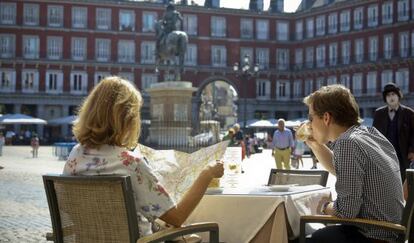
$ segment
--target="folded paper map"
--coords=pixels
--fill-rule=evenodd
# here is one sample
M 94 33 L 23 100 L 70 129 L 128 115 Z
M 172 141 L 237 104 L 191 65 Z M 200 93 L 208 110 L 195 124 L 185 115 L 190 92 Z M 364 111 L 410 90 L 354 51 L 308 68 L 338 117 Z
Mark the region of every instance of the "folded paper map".
M 140 144 L 136 148 L 142 155 L 148 159 L 153 170 L 172 197 L 173 197 L 177 202 L 191 186 L 200 173 L 206 166 L 210 162 L 222 159 L 228 145 L 230 141 L 225 141 L 200 149 L 190 154 L 188 153 L 172 150 L 155 150 Z

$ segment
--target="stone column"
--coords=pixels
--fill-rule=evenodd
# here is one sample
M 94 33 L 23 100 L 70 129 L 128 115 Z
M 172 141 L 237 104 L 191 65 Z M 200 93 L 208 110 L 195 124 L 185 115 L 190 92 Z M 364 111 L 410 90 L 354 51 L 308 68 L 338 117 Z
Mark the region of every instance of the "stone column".
M 37 108 L 37 118 L 39 118 L 43 119 L 45 116 L 45 106 L 43 105 L 38 105 Z M 37 125 L 36 127 L 36 131 L 38 135 L 39 139 L 43 139 L 44 133 L 44 125 Z
M 151 98 L 150 104 L 151 122 L 151 126 L 149 130 L 149 140 L 151 144 L 172 147 L 189 145 L 192 126 L 191 128 L 192 108 L 192 95 L 196 88 L 192 88 L 192 82 L 176 81 L 155 83 L 147 91 Z
M 61 127 L 61 134 L 64 139 L 66 137 L 68 133 L 69 127 L 67 124 L 63 124 Z M 70 116 L 69 115 L 69 105 L 63 105 L 62 108 L 62 117 Z

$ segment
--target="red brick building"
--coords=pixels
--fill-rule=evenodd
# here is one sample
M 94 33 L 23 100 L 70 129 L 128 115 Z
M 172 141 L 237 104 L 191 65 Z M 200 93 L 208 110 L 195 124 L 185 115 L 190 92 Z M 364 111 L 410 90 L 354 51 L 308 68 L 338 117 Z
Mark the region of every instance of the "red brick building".
M 257 11 L 184 5 L 176 6 L 184 18 L 183 28 L 189 36 L 189 43 L 182 80 L 191 81 L 198 91 L 194 96 L 193 110 L 197 115 L 201 101 L 200 96 L 203 89 L 209 83 L 221 80 L 233 86 L 242 99 L 247 98 L 246 118 L 283 118 L 290 119 L 306 116 L 306 108 L 301 102 L 302 98 L 323 85 L 341 83 L 349 87 L 357 98 L 363 116 L 371 116 L 374 109 L 384 104 L 380 95 L 383 84 L 393 81 L 400 86 L 404 94 L 403 103 L 414 106 L 414 0 L 353 0 L 343 1 L 305 0 L 296 13 L 283 13 L 276 11 Z M 24 113 L 48 120 L 73 114 L 82 99 L 102 77 L 109 75 L 120 75 L 134 82 L 142 92 L 152 83 L 162 81 L 168 76 L 163 70 L 158 78 L 154 71 L 154 55 L 155 45 L 154 22 L 162 17 L 165 6 L 159 3 L 128 1 L 100 1 L 2 0 L 0 4 L 0 113 Z M 239 62 L 245 55 L 249 55 L 252 63 L 260 65 L 260 72 L 257 77 L 246 80 L 239 78 L 233 70 L 234 63 Z M 148 101 L 143 111 L 143 118 L 149 118 Z M 242 109 L 238 109 L 240 117 L 244 117 Z M 69 132 L 65 127 L 62 132 L 65 136 Z M 38 128 L 38 133 L 43 134 L 42 128 Z M 57 133 L 49 128 L 48 133 Z

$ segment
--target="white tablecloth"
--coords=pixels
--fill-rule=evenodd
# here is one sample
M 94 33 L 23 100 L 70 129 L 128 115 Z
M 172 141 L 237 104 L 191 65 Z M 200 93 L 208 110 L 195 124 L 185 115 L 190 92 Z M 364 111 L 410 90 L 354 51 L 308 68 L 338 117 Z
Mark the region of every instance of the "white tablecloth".
M 242 243 L 251 241 L 276 210 L 279 205 L 284 201 L 288 220 L 288 225 L 284 222 L 280 224 L 283 227 L 290 226 L 292 230 L 290 238 L 298 236 L 299 232 L 299 223 L 300 215 L 315 214 L 316 207 L 321 197 L 326 196 L 330 196 L 330 190 L 317 185 L 296 187 L 286 192 L 270 192 L 265 187 L 249 189 L 248 188 L 232 189 L 224 189 L 223 193 L 209 194 L 205 195 L 200 203 L 195 210 L 190 216 L 186 223 L 204 222 L 209 221 L 219 223 L 220 233 L 220 241 L 228 243 Z M 202 235 L 204 240 L 207 240 L 206 235 Z

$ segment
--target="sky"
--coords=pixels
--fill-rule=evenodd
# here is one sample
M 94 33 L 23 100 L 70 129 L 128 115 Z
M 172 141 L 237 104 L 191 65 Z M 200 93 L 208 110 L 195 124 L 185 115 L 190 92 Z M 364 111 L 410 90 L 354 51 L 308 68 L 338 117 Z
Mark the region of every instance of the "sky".
M 249 4 L 250 0 L 221 0 L 220 3 L 221 7 L 232 8 L 240 8 L 247 9 Z M 297 8 L 301 1 L 302 0 L 285 0 L 284 3 L 284 8 L 285 12 L 294 12 Z M 270 0 L 263 0 L 264 2 L 264 10 L 267 10 L 269 7 Z M 202 5 L 204 4 L 205 0 L 194 0 L 197 4 Z

